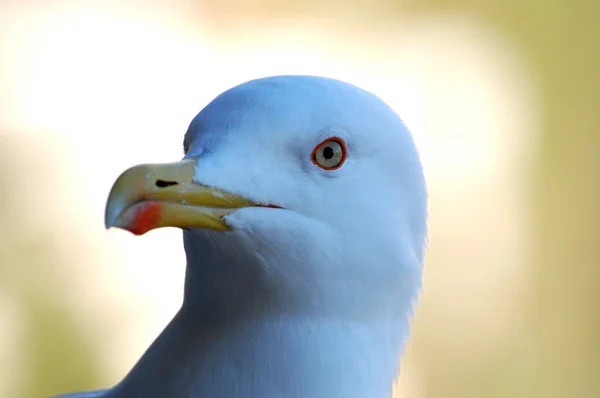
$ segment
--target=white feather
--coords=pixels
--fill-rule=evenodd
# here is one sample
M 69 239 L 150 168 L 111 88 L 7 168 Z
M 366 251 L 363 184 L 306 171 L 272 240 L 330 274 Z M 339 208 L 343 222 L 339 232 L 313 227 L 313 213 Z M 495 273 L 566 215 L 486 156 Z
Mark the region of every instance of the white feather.
M 402 350 L 409 333 L 408 319 L 420 288 L 426 237 L 426 190 L 421 164 L 413 140 L 399 117 L 377 97 L 354 86 L 336 80 L 306 76 L 280 76 L 247 82 L 222 94 L 202 110 L 192 122 L 185 138 L 190 148 L 186 158 L 199 158 L 195 180 L 260 202 L 281 205 L 284 209 L 244 208 L 226 217 L 232 232 L 193 230 L 184 232 L 187 267 L 184 304 L 175 318 L 122 382 L 101 396 L 105 397 L 236 398 L 295 398 L 390 397 Z M 325 171 L 312 164 L 309 156 L 316 145 L 332 135 L 344 139 L 348 150 L 347 161 L 339 170 Z

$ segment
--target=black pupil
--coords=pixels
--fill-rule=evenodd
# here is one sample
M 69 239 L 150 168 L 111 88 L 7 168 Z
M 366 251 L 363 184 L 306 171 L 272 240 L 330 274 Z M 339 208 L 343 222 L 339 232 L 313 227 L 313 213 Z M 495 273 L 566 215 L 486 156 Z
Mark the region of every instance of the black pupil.
M 333 158 L 334 154 L 334 150 L 330 146 L 326 146 L 323 150 L 323 157 L 328 160 Z

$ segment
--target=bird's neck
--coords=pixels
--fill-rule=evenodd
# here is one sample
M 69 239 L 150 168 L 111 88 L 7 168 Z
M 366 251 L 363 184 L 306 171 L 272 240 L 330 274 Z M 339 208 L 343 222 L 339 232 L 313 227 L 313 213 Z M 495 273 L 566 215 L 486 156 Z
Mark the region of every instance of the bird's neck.
M 144 355 L 131 372 L 115 390 L 117 396 L 171 397 L 176 398 L 208 397 L 267 398 L 274 397 L 305 398 L 340 398 L 345 397 L 386 398 L 390 397 L 398 366 L 399 354 L 394 346 L 390 324 L 364 324 L 314 318 L 285 316 L 244 319 L 228 322 L 199 321 L 193 311 L 189 311 L 184 307 Z

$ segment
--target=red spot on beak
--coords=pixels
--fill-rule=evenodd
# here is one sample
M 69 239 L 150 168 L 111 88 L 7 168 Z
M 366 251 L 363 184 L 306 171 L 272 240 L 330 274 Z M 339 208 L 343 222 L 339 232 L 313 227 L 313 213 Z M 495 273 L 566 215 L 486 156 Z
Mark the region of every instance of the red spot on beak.
M 146 201 L 136 206 L 132 222 L 127 228 L 131 232 L 136 235 L 142 235 L 151 230 L 157 227 L 161 212 L 161 204 L 154 201 Z

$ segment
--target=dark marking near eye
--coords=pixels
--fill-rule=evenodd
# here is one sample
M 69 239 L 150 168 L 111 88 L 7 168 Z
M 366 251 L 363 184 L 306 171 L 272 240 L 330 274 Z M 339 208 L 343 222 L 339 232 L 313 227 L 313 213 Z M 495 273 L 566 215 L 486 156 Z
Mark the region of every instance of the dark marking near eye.
M 156 186 L 160 188 L 164 188 L 170 186 L 177 185 L 178 183 L 174 181 L 170 181 L 158 180 L 156 182 Z

